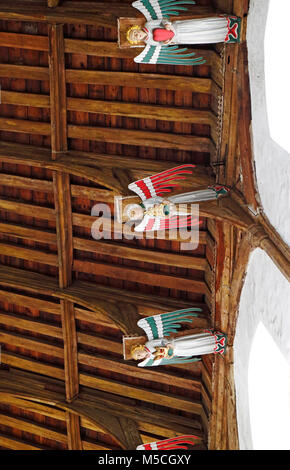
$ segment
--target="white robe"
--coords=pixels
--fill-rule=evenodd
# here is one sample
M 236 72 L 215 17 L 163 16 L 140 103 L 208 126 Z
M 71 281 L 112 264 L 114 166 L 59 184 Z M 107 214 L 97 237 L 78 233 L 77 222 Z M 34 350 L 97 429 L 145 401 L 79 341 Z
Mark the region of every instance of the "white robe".
M 156 347 L 165 346 L 169 343 L 173 345 L 174 356 L 184 357 L 204 355 L 205 354 L 210 354 L 215 352 L 216 340 L 214 335 L 206 332 L 195 334 L 181 337 L 170 340 L 164 338 L 160 338 L 155 340 L 151 340 L 145 343 L 145 345 L 150 352 L 152 357 L 154 352 Z
M 166 24 L 170 24 L 174 33 L 174 36 L 168 44 L 206 44 L 224 42 L 228 33 L 228 21 L 227 17 L 212 17 L 208 18 L 202 18 L 185 20 L 170 22 L 166 20 L 153 20 L 146 23 L 145 27 L 148 31 L 148 36 L 145 42 L 151 45 L 160 45 L 160 43 L 153 40 L 153 30 L 156 28 L 163 28 Z
M 217 198 L 217 194 L 215 190 L 208 188 L 209 189 L 200 190 L 184 193 L 177 195 L 170 196 L 165 199 L 165 198 L 158 196 L 152 197 L 145 200 L 142 203 L 146 210 L 147 210 L 157 204 L 161 204 L 165 200 L 169 201 L 173 204 L 183 204 L 200 202 L 209 200 L 213 200 Z M 171 208 L 170 216 L 179 215 L 188 215 L 187 209 L 181 210 L 177 208 Z

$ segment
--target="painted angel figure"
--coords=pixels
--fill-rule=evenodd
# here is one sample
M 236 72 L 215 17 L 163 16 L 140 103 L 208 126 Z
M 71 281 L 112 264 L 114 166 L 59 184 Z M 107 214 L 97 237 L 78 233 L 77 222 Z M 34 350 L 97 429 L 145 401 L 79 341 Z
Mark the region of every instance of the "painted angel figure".
M 183 209 L 185 204 L 212 200 L 228 193 L 230 188 L 222 185 L 217 185 L 211 186 L 206 189 L 174 195 L 164 198 L 163 195 L 169 193 L 173 190 L 179 188 L 175 181 L 185 179 L 187 174 L 191 174 L 195 165 L 189 164 L 185 164 L 134 182 L 127 187 L 139 196 L 141 200 L 140 204 L 129 204 L 126 208 L 126 215 L 132 220 L 137 221 L 141 221 L 138 225 L 134 227 L 134 231 L 139 232 L 189 227 L 199 224 L 197 218 L 188 213 L 187 209 Z
M 223 15 L 210 17 L 175 21 L 171 22 L 168 18 L 171 16 L 177 16 L 182 12 L 188 9 L 183 5 L 190 4 L 195 4 L 195 1 L 189 0 L 137 0 L 131 4 L 144 15 L 147 21 L 142 29 L 140 25 L 134 25 L 129 28 L 127 32 L 127 41 L 133 46 L 137 46 L 143 43 L 147 47 L 133 60 L 138 63 L 186 65 L 200 65 L 206 62 L 202 57 L 195 57 L 195 53 L 191 52 L 187 52 L 187 48 L 179 48 L 178 45 L 197 44 L 207 44 L 223 42 L 228 43 L 234 43 L 240 41 L 241 18 L 234 16 Z
M 181 328 L 181 324 L 187 322 L 192 322 L 192 317 L 197 317 L 201 309 L 192 307 L 167 313 L 156 315 L 139 320 L 136 324 L 144 330 L 148 340 L 145 344 L 133 344 L 130 351 L 132 359 L 143 361 L 138 363 L 138 367 L 146 367 L 162 365 L 178 364 L 182 364 L 201 360 L 200 356 L 207 354 L 225 354 L 226 348 L 227 336 L 223 333 L 211 329 L 203 330 L 201 333 L 186 335 L 168 339 L 167 337 L 176 332 Z

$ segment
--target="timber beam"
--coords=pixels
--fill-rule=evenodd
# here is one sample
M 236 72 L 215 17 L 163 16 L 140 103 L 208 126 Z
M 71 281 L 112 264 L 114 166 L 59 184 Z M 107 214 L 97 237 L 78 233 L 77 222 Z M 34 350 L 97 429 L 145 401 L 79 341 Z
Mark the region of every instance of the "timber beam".
M 107 410 L 105 414 L 100 410 L 90 404 L 85 403 L 84 400 L 75 399 L 71 404 L 66 403 L 62 398 L 62 394 L 45 390 L 48 385 L 38 383 L 31 374 L 24 373 L 14 376 L 13 371 L 0 371 L 1 380 L 0 393 L 0 398 L 2 402 L 13 403 L 14 396 L 19 405 L 19 398 L 25 399 L 26 404 L 26 408 L 30 401 L 30 409 L 34 409 L 33 402 L 47 403 L 51 406 L 57 406 L 68 414 L 72 416 L 68 424 L 70 428 L 74 420 L 80 421 L 80 417 L 88 421 L 102 432 L 108 433 L 117 440 L 123 449 L 135 449 L 138 444 L 142 443 L 140 435 L 135 422 L 128 418 L 127 426 L 134 431 L 130 438 L 127 434 L 124 424 L 120 418 L 112 414 Z M 64 434 L 50 430 L 46 430 L 44 427 L 30 423 L 25 424 L 22 420 L 0 415 L 0 423 L 2 424 L 15 426 L 19 429 L 29 432 L 34 432 L 48 438 L 54 439 L 57 441 L 66 443 L 67 439 Z M 73 441 L 72 433 L 68 433 L 68 443 L 72 448 L 76 448 L 80 443 Z M 32 388 L 29 383 L 33 383 L 37 387 L 36 392 L 33 386 L 34 393 L 31 393 Z M 29 380 L 28 384 L 22 383 L 21 378 Z
M 88 252 L 93 252 L 97 249 L 100 254 L 119 257 L 143 262 L 156 263 L 163 265 L 192 269 L 203 271 L 207 270 L 207 264 L 206 259 L 201 257 L 189 256 L 185 253 L 184 255 L 179 255 L 171 253 L 167 253 L 165 258 L 163 251 L 156 251 L 148 249 L 129 247 L 123 244 L 99 240 L 94 240 L 83 238 L 73 237 L 73 247 L 77 250 Z M 40 242 L 44 240 L 48 243 L 55 245 L 57 244 L 57 236 L 55 232 L 42 229 L 38 229 L 7 223 L 0 223 L 0 233 L 2 233 L 17 238 Z M 57 255 L 53 253 L 47 253 L 43 251 L 22 247 L 17 245 L 0 242 L 0 253 L 2 254 L 19 257 L 23 259 L 32 260 L 53 266 L 58 266 L 58 262 Z M 207 232 L 199 232 L 199 244 L 205 245 L 208 240 L 208 236 Z M 97 219 L 88 217 L 86 220 L 89 220 L 88 227 Z M 111 234 L 113 239 L 115 234 Z
M 140 315 L 150 316 L 153 312 L 160 313 L 168 311 L 169 308 L 175 310 L 192 306 L 192 302 L 170 298 L 166 298 L 138 293 L 134 294 L 134 302 Z M 59 297 L 53 297 L 52 301 L 39 299 L 25 294 L 21 294 L 4 290 L 0 290 L 0 300 L 6 302 L 18 305 L 22 305 L 28 308 L 36 308 L 40 310 L 47 311 L 56 315 L 60 315 L 60 305 L 54 300 Z M 76 318 L 84 321 L 101 323 L 114 329 L 114 325 L 108 316 L 102 313 L 78 307 L 76 310 Z M 99 286 L 98 296 L 103 295 L 103 299 L 110 297 L 116 299 L 119 303 L 122 302 L 134 303 L 130 292 L 104 286 Z M 206 319 L 209 315 L 209 311 L 205 304 L 199 303 L 194 303 L 195 306 L 201 308 Z M 93 287 L 87 283 L 80 283 L 78 280 L 77 285 L 79 290 L 84 289 L 90 291 Z M 208 327 L 208 324 L 198 324 L 198 326 Z M 44 278 L 48 281 L 52 278 Z M 10 287 L 15 288 L 14 283 Z M 34 292 L 38 292 L 36 287 Z M 197 318 L 195 322 L 199 320 Z M 115 324 L 117 330 L 118 328 Z
M 193 93 L 211 94 L 212 90 L 217 85 L 209 78 L 201 78 L 151 73 L 124 72 L 120 72 L 89 70 L 66 69 L 66 82 L 71 83 L 125 86 L 131 86 L 135 88 L 149 88 L 165 90 L 182 91 L 189 91 Z M 41 80 L 42 81 L 49 80 L 49 70 L 47 67 L 31 66 L 21 66 L 13 64 L 0 64 L 0 76 L 4 78 L 17 78 Z
M 136 407 L 131 399 L 124 400 L 120 397 L 115 396 L 110 393 L 100 392 L 83 387 L 79 397 L 71 403 L 65 402 L 63 398 L 63 386 L 61 382 L 54 379 L 42 378 L 34 374 L 10 369 L 10 371 L 0 370 L 0 401 L 8 403 L 58 419 L 65 420 L 65 413 L 69 412 L 79 416 L 83 426 L 102 432 L 108 432 L 118 440 L 125 449 L 133 449 L 131 439 L 124 438 L 125 423 L 121 422 L 124 418 L 134 426 L 134 446 L 140 438 L 138 433 L 151 433 L 166 437 L 173 432 L 177 435 L 188 434 L 194 434 L 200 438 L 202 437 L 200 421 L 183 417 L 162 411 L 152 410 L 143 405 Z M 106 414 L 103 413 L 106 408 Z
M 116 42 L 87 40 L 83 39 L 64 38 L 64 43 L 65 53 L 83 54 L 93 56 L 129 59 L 133 59 L 138 53 L 135 48 L 120 48 Z M 9 47 L 18 47 L 24 49 L 43 51 L 48 53 L 48 38 L 45 36 L 24 34 L 4 32 L 0 32 L 0 42 L 2 46 Z M 190 48 L 190 51 L 193 52 L 198 56 L 202 55 L 204 59 L 206 59 L 208 65 L 214 67 L 214 75 L 215 77 L 217 67 L 220 66 L 221 60 L 220 56 L 214 50 Z
M 20 285 L 22 290 L 28 292 L 44 294 L 57 299 L 67 300 L 87 308 L 110 319 L 114 323 L 126 334 L 135 334 L 140 332 L 137 326 L 137 321 L 141 318 L 137 309 L 136 304 L 143 305 L 152 310 L 156 308 L 160 311 L 168 311 L 169 308 L 175 309 L 192 306 L 192 302 L 163 298 L 141 294 L 132 294 L 128 291 L 77 281 L 73 282 L 71 286 L 64 288 L 60 288 L 55 280 L 48 276 L 19 269 L 6 266 L 0 266 L 0 285 L 7 286 L 18 290 Z M 207 307 L 204 311 L 207 317 Z
M 137 146 L 141 144 L 145 147 L 161 148 L 192 151 L 206 153 L 214 153 L 215 146 L 210 138 L 206 137 L 194 136 L 186 134 L 174 134 L 168 133 L 137 130 L 130 130 L 119 128 L 113 128 L 73 125 L 69 124 L 67 127 L 68 138 L 82 139 L 92 141 L 111 143 L 116 143 Z M 18 132 L 48 136 L 51 135 L 51 128 L 49 123 L 7 118 L 0 118 L 0 130 L 11 132 Z
M 63 25 L 50 25 L 48 32 L 49 47 L 50 93 L 51 128 L 50 132 L 51 138 L 51 158 L 55 161 L 60 153 L 67 151 L 67 121 L 64 44 L 63 31 Z M 60 288 L 68 287 L 72 281 L 73 244 L 72 227 L 72 213 L 69 174 L 57 171 L 53 171 L 53 184 L 56 215 L 56 230 L 58 250 L 59 284 Z M 70 402 L 79 394 L 79 379 L 77 355 L 77 338 L 74 305 L 70 300 L 60 299 L 61 315 L 63 338 L 64 369 L 66 392 L 66 400 Z M 80 429 L 80 418 L 68 410 L 66 414 L 67 426 L 68 446 L 69 450 L 82 450 L 82 443 Z
M 117 29 L 117 19 L 120 17 L 127 17 L 134 18 L 142 16 L 139 12 L 129 4 L 118 2 L 114 2 L 112 8 L 108 10 L 108 4 L 100 2 L 90 2 L 62 1 L 58 6 L 58 0 L 46 0 L 42 3 L 31 1 L 28 9 L 23 6 L 23 2 L 15 0 L 12 7 L 3 0 L 0 1 L 0 19 L 20 21 L 39 22 L 45 22 L 51 24 L 63 23 L 76 24 L 85 24 L 97 26 L 113 28 Z M 201 17 L 214 14 L 214 10 L 210 7 L 202 6 L 198 6 L 193 9 L 189 8 L 185 15 L 179 16 L 179 19 L 185 19 L 192 16 Z
M 214 126 L 216 118 L 214 114 L 210 111 L 205 110 L 196 110 L 191 108 L 179 107 L 170 107 L 158 105 L 151 105 L 139 103 L 129 103 L 123 102 L 95 100 L 79 98 L 73 98 L 67 97 L 67 110 L 72 111 L 77 111 L 127 117 L 163 120 L 165 115 L 167 121 L 202 124 Z M 23 93 L 3 90 L 1 93 L 1 104 L 7 104 L 29 106 L 33 106 L 43 108 L 50 108 L 50 101 L 48 96 L 29 93 Z
M 113 28 L 117 28 L 117 19 L 120 17 L 138 16 L 135 9 L 130 6 L 123 3 L 114 3 L 114 7 L 108 11 L 108 4 L 99 2 L 82 4 L 79 2 L 70 2 L 62 1 L 60 6 L 52 8 L 47 5 L 46 1 L 41 5 L 37 2 L 30 1 L 29 9 L 23 5 L 24 4 L 16 0 L 12 7 L 2 0 L 0 1 L 0 19 L 18 21 L 41 22 L 52 24 L 66 23 L 71 24 L 85 24 Z M 54 7 L 55 0 L 52 0 Z
M 128 194 L 127 183 L 146 177 L 158 172 L 167 170 L 181 164 L 176 162 L 166 162 L 140 159 L 140 161 L 133 158 L 110 155 L 71 151 L 61 153 L 56 160 L 51 160 L 51 152 L 47 149 L 35 147 L 27 145 L 14 144 L 6 142 L 0 142 L 0 161 L 4 161 L 19 164 L 23 164 L 58 171 L 83 177 L 103 186 L 111 190 L 116 194 Z M 196 166 L 194 170 L 192 178 L 188 178 L 183 187 L 189 188 L 196 187 L 207 186 L 213 183 L 213 179 L 210 175 L 209 169 L 202 166 Z M 124 186 L 124 171 L 127 174 L 126 183 Z

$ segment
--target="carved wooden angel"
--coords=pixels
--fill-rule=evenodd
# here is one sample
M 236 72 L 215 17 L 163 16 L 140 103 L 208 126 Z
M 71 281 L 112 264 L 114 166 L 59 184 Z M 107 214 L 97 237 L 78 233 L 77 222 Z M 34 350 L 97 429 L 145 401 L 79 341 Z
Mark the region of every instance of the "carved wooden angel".
M 126 214 L 129 219 L 136 221 L 142 220 L 138 225 L 134 227 L 134 231 L 138 232 L 189 227 L 199 224 L 197 218 L 188 213 L 188 210 L 184 208 L 186 203 L 194 203 L 216 199 L 218 196 L 228 194 L 229 188 L 221 185 L 215 185 L 203 190 L 193 191 L 171 196 L 164 198 L 163 195 L 169 193 L 174 189 L 178 189 L 178 180 L 186 179 L 186 175 L 191 174 L 195 165 L 189 164 L 185 164 L 134 182 L 129 184 L 128 188 L 136 193 L 143 201 L 139 204 L 129 204 L 126 208 Z
M 199 361 L 201 355 L 215 353 L 225 354 L 227 338 L 225 334 L 210 329 L 204 330 L 200 333 L 168 338 L 172 333 L 176 333 L 181 327 L 181 323 L 192 322 L 192 317 L 197 317 L 201 309 L 192 307 L 167 313 L 156 315 L 139 320 L 136 324 L 144 330 L 148 339 L 143 345 L 139 342 L 132 345 L 130 351 L 131 357 L 136 360 L 143 360 L 137 365 L 140 367 L 146 367 L 162 365 L 178 364 Z
M 178 45 L 191 44 L 206 44 L 222 42 L 239 42 L 240 34 L 240 27 L 241 19 L 234 16 L 223 15 L 206 18 L 198 18 L 171 22 L 168 18 L 171 16 L 177 16 L 182 12 L 188 9 L 183 5 L 196 3 L 191 0 L 139 0 L 132 3 L 132 6 L 139 10 L 145 17 L 147 21 L 142 29 L 138 24 L 132 25 L 127 32 L 127 41 L 133 46 L 137 46 L 145 42 L 146 48 L 133 60 L 138 63 L 163 64 L 186 65 L 199 65 L 207 62 L 201 57 L 195 57 L 195 53 L 191 52 L 187 52 L 186 48 L 179 48 Z

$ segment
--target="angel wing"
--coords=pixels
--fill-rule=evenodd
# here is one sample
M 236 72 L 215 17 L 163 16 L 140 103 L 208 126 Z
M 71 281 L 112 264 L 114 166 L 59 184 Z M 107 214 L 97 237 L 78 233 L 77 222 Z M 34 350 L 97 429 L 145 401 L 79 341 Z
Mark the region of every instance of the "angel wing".
M 168 18 L 168 16 L 178 16 L 180 11 L 187 11 L 187 8 L 181 5 L 191 4 L 192 5 L 196 3 L 195 1 L 191 0 L 139 0 L 132 3 L 132 6 L 140 11 L 145 17 L 147 21 L 165 18 Z
M 134 182 L 128 185 L 128 188 L 133 191 L 144 201 L 153 197 L 160 196 L 164 193 L 169 193 L 179 185 L 171 182 L 177 180 L 186 179 L 186 174 L 192 174 L 192 169 L 196 166 L 191 164 L 185 164 L 180 166 L 161 172 L 157 174 Z
M 142 328 L 147 336 L 148 340 L 163 338 L 170 335 L 172 333 L 176 333 L 181 327 L 183 323 L 192 323 L 192 317 L 198 317 L 198 313 L 203 311 L 199 308 L 192 307 L 189 308 L 143 318 L 136 323 L 141 328 Z M 180 364 L 191 362 L 199 361 L 201 358 L 188 356 L 189 357 L 182 357 L 174 356 L 170 359 L 166 358 L 155 360 L 151 358 L 147 358 L 138 364 L 138 367 L 148 367 L 161 365 Z
M 183 435 L 172 438 L 170 438 L 160 441 L 156 441 L 140 445 L 136 447 L 136 450 L 162 450 L 183 449 L 188 450 L 190 447 L 195 445 L 198 437 L 194 435 Z
M 200 361 L 202 359 L 198 357 L 189 357 L 191 356 L 185 357 L 180 357 L 176 356 L 171 359 L 164 358 L 157 360 L 153 360 L 155 359 L 148 358 L 139 363 L 138 362 L 138 367 L 149 367 L 163 365 L 182 364 Z
M 166 230 L 196 226 L 203 224 L 198 218 L 190 215 L 180 216 L 175 216 L 167 218 L 163 218 L 148 216 L 150 215 L 145 215 L 142 220 L 141 223 L 134 228 L 134 231 L 138 232 L 151 231 Z
M 202 65 L 207 61 L 201 57 L 195 57 L 197 53 L 191 52 L 185 52 L 189 49 L 185 48 L 181 48 L 176 45 L 167 45 L 163 44 L 157 45 L 153 45 L 147 44 L 146 46 L 140 54 L 134 58 L 135 63 L 158 64 L 185 65 L 191 66 L 196 65 Z
M 151 316 L 142 319 L 137 322 L 138 326 L 143 329 L 147 336 L 148 340 L 163 338 L 170 335 L 172 333 L 176 333 L 178 329 L 180 329 L 183 323 L 192 323 L 192 317 L 197 317 L 199 316 L 197 312 L 202 312 L 202 309 L 194 307 L 189 308 L 175 311 Z
M 152 217 L 148 215 L 145 215 L 142 220 L 140 224 L 137 225 L 134 229 L 134 231 L 138 232 L 151 231 L 155 231 L 160 230 L 160 223 L 161 219 L 157 217 Z

